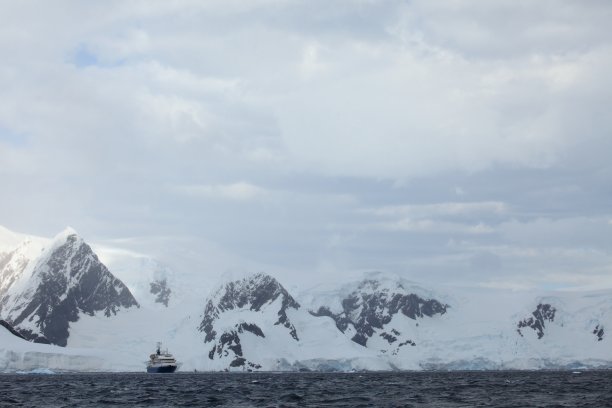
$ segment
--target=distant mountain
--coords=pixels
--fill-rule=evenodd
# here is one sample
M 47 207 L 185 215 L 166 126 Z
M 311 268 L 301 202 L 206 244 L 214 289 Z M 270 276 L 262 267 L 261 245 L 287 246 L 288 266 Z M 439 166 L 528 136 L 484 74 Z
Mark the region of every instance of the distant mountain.
M 38 256 L 32 257 L 29 248 L 33 244 L 28 241 L 4 257 L 0 262 L 0 314 L 15 327 L 18 332 L 29 340 L 65 346 L 69 335 L 69 324 L 78 320 L 81 314 L 92 315 L 100 311 L 107 317 L 115 314 L 122 308 L 138 307 L 138 303 L 125 285 L 110 272 L 88 245 L 72 229 L 67 229 L 54 238 Z
M 213 369 L 278 370 L 322 369 L 327 370 L 364 369 L 478 369 L 603 367 L 611 364 L 605 329 L 612 321 L 612 297 L 605 293 L 581 295 L 570 294 L 553 297 L 537 297 L 530 293 L 494 292 L 483 290 L 458 290 L 452 295 L 437 294 L 401 278 L 375 273 L 363 279 L 321 292 L 314 290 L 303 293 L 304 307 L 275 279 L 263 273 L 222 285 L 208 300 L 199 327 Z M 521 310 L 532 310 L 527 315 Z
M 334 300 L 336 313 L 327 305 L 322 305 L 310 313 L 317 317 L 328 317 L 334 320 L 338 329 L 349 336 L 351 340 L 365 347 L 374 335 L 383 340 L 392 348 L 416 345 L 414 339 L 408 336 L 401 324 L 396 324 L 393 318 L 398 315 L 412 319 L 417 327 L 419 319 L 432 318 L 445 314 L 449 305 L 435 299 L 428 298 L 411 291 L 411 287 L 400 280 L 395 281 L 371 279 L 366 279 L 352 286 L 345 287 L 343 292 L 349 292 L 344 296 L 339 296 Z M 384 351 L 390 347 L 383 347 Z
M 286 341 L 300 341 L 296 329 L 287 314 L 290 309 L 298 310 L 300 306 L 281 284 L 271 276 L 260 273 L 255 275 L 223 285 L 207 302 L 199 329 L 204 335 L 204 342 L 211 347 L 208 355 L 211 360 L 218 359 L 230 359 L 229 367 L 236 367 L 261 368 L 260 364 L 247 358 L 242 349 L 241 337 L 246 332 L 265 339 L 268 327 L 264 324 L 284 327 L 286 331 Z
M 607 340 L 606 329 L 612 322 L 612 296 L 601 294 L 597 295 L 593 294 L 580 298 L 571 293 L 563 297 L 562 296 L 538 298 L 533 311 L 528 315 L 516 323 L 516 331 L 522 337 L 528 337 L 544 340 L 550 337 L 581 338 L 583 345 L 587 341 L 587 348 L 589 342 L 601 342 Z
M 301 292 L 291 292 L 276 278 L 263 272 L 221 282 L 211 292 L 210 279 L 201 269 L 176 270 L 148 255 L 123 248 L 94 246 L 95 251 L 69 228 L 52 239 L 29 237 L 0 228 L 0 347 L 0 370 L 33 368 L 37 364 L 49 364 L 69 370 L 141 370 L 156 341 L 163 341 L 187 370 L 349 371 L 354 370 L 553 369 L 612 368 L 612 345 L 609 333 L 612 323 L 612 290 L 584 292 L 554 291 L 514 291 L 497 289 L 444 287 L 426 288 L 395 275 L 369 272 L 356 279 L 318 286 Z M 36 341 L 69 347 L 35 344 L 20 339 L 15 334 Z
M 138 301 L 141 307 L 158 309 L 171 307 L 178 301 L 185 299 L 186 291 L 176 287 L 180 283 L 190 289 L 198 286 L 195 282 L 191 282 L 184 277 L 179 282 L 174 271 L 162 262 L 145 254 L 121 248 L 93 245 L 92 248 L 109 270 L 127 286 L 132 294 Z

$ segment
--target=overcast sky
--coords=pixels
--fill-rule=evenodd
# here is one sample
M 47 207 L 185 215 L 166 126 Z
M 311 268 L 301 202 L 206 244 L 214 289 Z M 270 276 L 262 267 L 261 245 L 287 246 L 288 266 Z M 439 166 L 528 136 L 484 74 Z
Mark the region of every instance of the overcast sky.
M 392 271 L 415 281 L 517 288 L 612 288 L 612 1 L 429 1 L 140 1 L 107 2 L 67 1 L 2 1 L 0 20 L 0 224 L 20 232 L 52 236 L 70 224 L 89 242 L 130 244 L 153 256 L 188 250 L 218 260 L 218 269 L 257 268 L 303 277 L 344 276 L 366 270 Z

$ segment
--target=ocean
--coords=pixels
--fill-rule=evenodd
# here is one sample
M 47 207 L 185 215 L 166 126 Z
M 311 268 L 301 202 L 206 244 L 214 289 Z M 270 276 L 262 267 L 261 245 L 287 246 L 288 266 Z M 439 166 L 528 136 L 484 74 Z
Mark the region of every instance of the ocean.
M 0 406 L 46 407 L 120 407 L 157 406 L 161 407 L 184 406 L 281 407 L 514 407 L 612 407 L 612 370 L 574 372 L 566 371 L 424 372 L 345 373 L 187 373 L 163 374 L 128 373 L 62 374 L 0 374 Z

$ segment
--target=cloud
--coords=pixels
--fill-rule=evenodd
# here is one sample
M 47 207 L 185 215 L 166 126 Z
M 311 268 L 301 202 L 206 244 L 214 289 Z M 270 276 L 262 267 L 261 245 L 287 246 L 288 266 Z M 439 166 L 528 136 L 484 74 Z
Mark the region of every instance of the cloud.
M 0 223 L 17 230 L 49 236 L 71 224 L 86 236 L 105 238 L 130 235 L 183 236 L 216 244 L 241 259 L 305 274 L 321 265 L 344 274 L 349 270 L 381 269 L 439 282 L 516 282 L 533 275 L 529 285 L 544 286 L 554 273 L 574 274 L 577 287 L 609 267 L 611 204 L 609 194 L 612 118 L 607 111 L 612 103 L 612 45 L 608 24 L 612 6 L 607 2 L 447 2 L 415 1 L 293 2 L 265 0 L 259 1 L 63 3 L 44 4 L 10 3 L 0 17 L 0 98 L 0 180 L 6 200 L 0 200 Z
M 534 284 L 526 282 L 523 280 L 504 280 L 502 281 L 498 280 L 493 281 L 481 282 L 479 286 L 490 289 L 503 289 L 516 290 L 514 291 L 521 290 L 532 290 L 536 287 Z
M 376 222 L 371 227 L 390 231 L 407 232 L 427 234 L 464 235 L 492 234 L 496 232 L 496 228 L 481 221 L 482 218 L 503 217 L 508 211 L 508 207 L 504 202 L 450 202 L 427 204 L 397 205 L 366 209 L 360 209 L 356 211 L 358 214 L 369 215 L 379 218 L 396 218 L 392 221 Z
M 467 234 L 490 234 L 496 231 L 490 226 L 480 223 L 473 225 L 459 223 L 436 221 L 428 219 L 412 220 L 414 219 L 405 218 L 394 222 L 389 222 L 376 224 L 376 226 L 386 230 L 395 231 L 402 231 L 428 233 L 439 233 L 452 234 L 456 233 Z
M 610 12 L 609 4 L 602 2 L 593 2 L 586 8 L 583 3 L 570 1 L 558 4 L 545 1 L 534 4 L 527 1 L 518 1 L 503 0 L 490 5 L 477 0 L 472 0 L 442 4 L 420 0 L 401 7 L 401 16 L 395 28 L 406 36 L 420 35 L 427 42 L 442 48 L 450 49 L 473 58 L 514 58 L 526 55 L 543 54 L 562 54 L 586 48 L 595 48 L 607 44 L 605 37 L 605 22 Z
M 576 115 L 572 101 L 584 82 L 608 81 L 603 74 L 587 74 L 591 61 L 599 51 L 576 56 L 532 58 L 501 63 L 495 61 L 475 62 L 458 55 L 422 55 L 411 49 L 387 47 L 380 50 L 381 68 L 373 72 L 355 72 L 340 62 L 331 62 L 337 71 L 325 82 L 306 89 L 282 107 L 280 122 L 289 149 L 296 157 L 316 163 L 326 173 L 361 176 L 374 175 L 381 177 L 414 177 L 448 170 L 479 171 L 498 164 L 544 168 L 554 165 L 575 141 L 568 129 L 588 125 L 589 120 Z M 339 49 L 331 53 L 340 61 L 369 61 L 369 56 L 356 49 L 351 52 Z M 604 57 L 608 66 L 610 53 L 607 49 Z M 287 109 L 299 105 L 299 110 Z M 342 77 L 341 72 L 352 72 Z M 327 149 L 319 148 L 324 143 Z
M 263 197 L 263 196 L 267 195 L 267 191 L 262 188 L 246 182 L 239 182 L 235 183 L 222 185 L 190 185 L 174 187 L 173 191 L 189 196 L 201 198 L 226 199 L 240 201 L 247 201 Z
M 363 213 L 379 216 L 406 216 L 417 217 L 440 216 L 453 216 L 485 213 L 502 214 L 508 212 L 508 206 L 502 202 L 489 201 L 485 202 L 451 202 L 427 204 L 406 205 L 392 206 L 384 206 L 379 208 L 359 210 Z
M 325 71 L 326 67 L 325 63 L 321 61 L 320 52 L 320 46 L 315 43 L 304 45 L 302 53 L 302 59 L 299 66 L 299 70 L 301 75 L 304 79 L 309 79 Z

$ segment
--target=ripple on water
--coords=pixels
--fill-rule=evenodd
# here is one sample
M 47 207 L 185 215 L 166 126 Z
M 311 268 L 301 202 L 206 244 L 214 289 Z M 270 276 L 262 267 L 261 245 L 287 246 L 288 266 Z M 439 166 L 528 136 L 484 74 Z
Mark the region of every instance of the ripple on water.
M 579 375 L 568 372 L 427 372 L 347 374 L 297 373 L 278 374 L 260 373 L 243 374 L 177 373 L 172 375 L 110 374 L 0 375 L 0 405 L 23 406 L 77 406 L 81 407 L 104 406 L 253 406 L 257 407 L 278 406 L 311 407 L 325 406 L 338 407 L 381 406 L 480 406 L 599 407 L 612 406 L 612 371 L 584 371 Z

